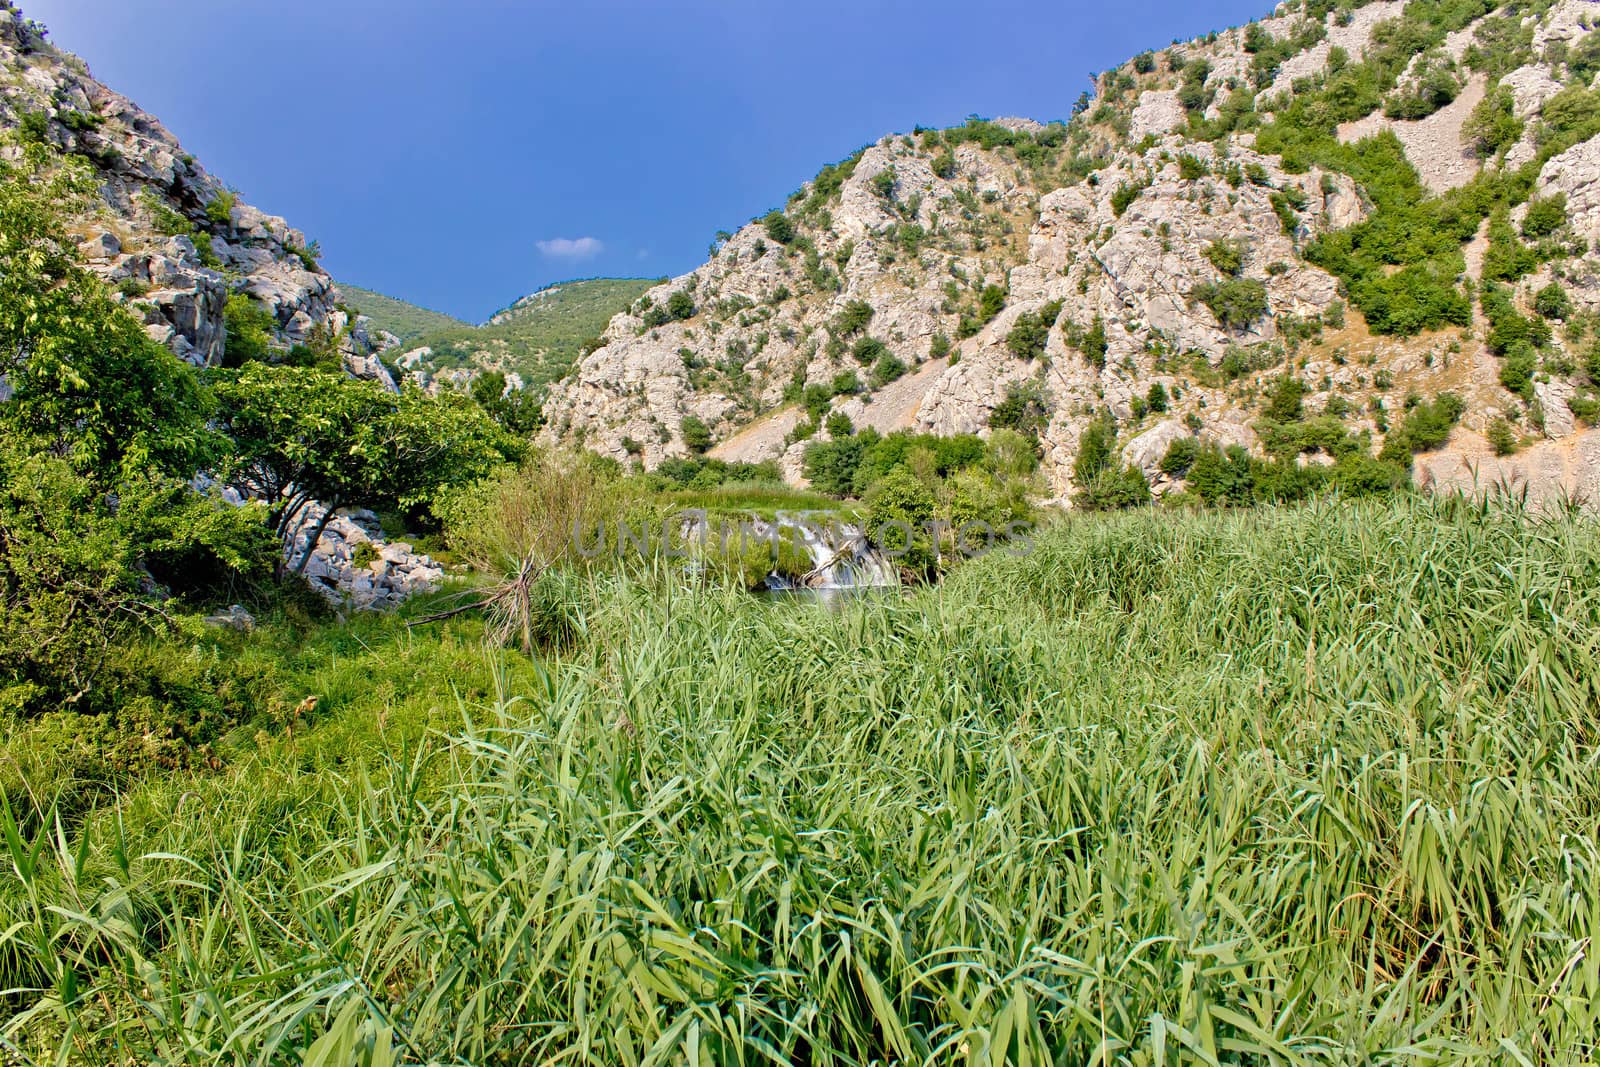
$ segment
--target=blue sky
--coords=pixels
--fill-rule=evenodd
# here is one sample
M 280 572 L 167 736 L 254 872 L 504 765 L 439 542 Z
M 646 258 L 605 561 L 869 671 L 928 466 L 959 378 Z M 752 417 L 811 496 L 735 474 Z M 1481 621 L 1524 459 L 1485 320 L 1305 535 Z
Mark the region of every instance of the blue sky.
M 889 132 L 959 123 L 969 114 L 1065 118 L 1092 70 L 1106 69 L 1133 54 L 1263 15 L 1271 0 L 1126 0 L 1046 3 L 1017 0 L 811 0 L 803 5 L 754 0 L 531 0 L 20 0 L 25 13 L 48 24 L 56 43 L 84 57 L 99 78 L 158 116 L 211 171 L 322 244 L 325 265 L 336 277 L 476 321 L 541 284 L 581 275 L 675 275 L 701 263 L 712 236 L 777 206 L 818 168 Z

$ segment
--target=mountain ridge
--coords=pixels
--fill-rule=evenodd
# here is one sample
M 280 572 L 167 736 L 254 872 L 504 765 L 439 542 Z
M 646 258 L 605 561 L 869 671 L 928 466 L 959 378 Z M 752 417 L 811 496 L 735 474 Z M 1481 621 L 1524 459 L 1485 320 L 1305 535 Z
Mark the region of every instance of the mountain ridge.
M 1382 1 L 1358 5 L 1284 3 L 1267 19 L 1135 58 L 1103 75 L 1068 125 L 1009 120 L 890 136 L 820 173 L 781 209 L 730 234 L 707 263 L 658 287 L 608 325 L 603 341 L 552 394 L 546 440 L 574 442 L 647 467 L 687 452 L 680 425 L 689 416 L 711 426 L 718 448 L 769 419 L 792 427 L 741 458 L 779 460 L 791 481 L 804 482 L 807 449 L 830 438 L 821 416 L 836 412 L 859 422 L 882 385 L 940 358 L 907 429 L 989 433 L 995 413 L 1037 394 L 1045 416 L 1037 435 L 1056 494 L 1083 489 L 1073 471 L 1085 430 L 1106 413 L 1115 420 L 1123 453 L 1159 491 L 1180 486 L 1159 468 L 1162 447 L 1184 437 L 1314 465 L 1383 448 L 1420 397 L 1461 392 L 1463 435 L 1562 438 L 1594 422 L 1597 383 L 1586 369 L 1586 321 L 1599 307 L 1593 130 L 1545 108 L 1591 91 L 1600 6 L 1583 0 L 1538 3 L 1514 12 L 1500 4 Z M 1296 451 L 1261 423 L 1261 398 L 1275 379 L 1291 376 L 1305 384 L 1304 410 L 1338 421 L 1342 431 Z M 1533 235 L 1523 224 L 1531 205 L 1563 203 L 1553 228 Z M 1487 246 L 1522 263 L 1511 276 L 1482 271 Z M 1497 320 L 1529 335 L 1513 352 L 1489 324 L 1485 293 Z M 1567 313 L 1547 316 L 1536 308 L 1538 294 Z M 823 406 L 807 394 L 845 383 Z M 1149 403 L 1159 384 L 1167 412 Z M 1514 137 L 1483 139 L 1515 124 Z

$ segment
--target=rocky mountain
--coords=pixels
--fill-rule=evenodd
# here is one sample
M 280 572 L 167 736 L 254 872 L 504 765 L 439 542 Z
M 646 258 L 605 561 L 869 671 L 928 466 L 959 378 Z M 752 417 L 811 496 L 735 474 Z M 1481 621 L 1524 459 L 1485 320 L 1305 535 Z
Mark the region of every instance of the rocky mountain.
M 1488 0 L 1289 0 L 1265 20 L 1144 55 L 1100 76 L 1066 124 L 1009 119 L 887 137 L 823 171 L 777 211 L 730 234 L 704 266 L 654 287 L 607 325 L 601 344 L 552 392 L 546 435 L 650 466 L 687 450 L 681 426 L 691 415 L 713 429 L 716 457 L 781 460 L 787 477 L 802 481 L 806 446 L 829 435 L 821 414 L 844 413 L 856 428 L 985 433 L 1002 424 L 1036 431 L 1053 490 L 1069 493 L 1080 436 L 1109 411 L 1125 456 L 1161 491 L 1174 480 L 1160 465 L 1175 440 L 1194 438 L 1325 464 L 1353 442 L 1378 451 L 1420 401 L 1449 392 L 1463 401 L 1449 451 L 1515 465 L 1517 452 L 1584 434 L 1600 414 L 1596 325 L 1600 320 L 1600 33 L 1600 2 L 1566 0 L 1499 5 Z M 1263 423 L 1273 384 L 1292 376 L 1302 391 L 1289 422 Z
M 99 189 L 99 203 L 77 223 L 88 265 L 107 279 L 145 320 L 149 333 L 198 366 L 218 364 L 226 358 L 230 316 L 260 335 L 251 340 L 281 348 L 317 343 L 338 353 L 352 374 L 388 378 L 371 354 L 383 343 L 344 310 L 338 288 L 317 262 L 315 245 L 285 221 L 252 207 L 197 162 L 158 120 L 95 79 L 81 60 L 50 45 L 44 29 L 23 16 L 9 0 L 0 0 L 0 127 L 17 130 L 22 142 L 48 143 L 91 164 Z

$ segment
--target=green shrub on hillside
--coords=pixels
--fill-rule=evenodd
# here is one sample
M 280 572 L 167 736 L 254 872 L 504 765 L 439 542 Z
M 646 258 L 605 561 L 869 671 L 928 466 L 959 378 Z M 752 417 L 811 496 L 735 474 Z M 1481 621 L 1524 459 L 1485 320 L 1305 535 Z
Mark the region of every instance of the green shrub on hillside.
M 1268 295 L 1264 283 L 1254 279 L 1232 278 L 1221 282 L 1197 285 L 1190 293 L 1191 300 L 1205 304 L 1224 328 L 1231 331 L 1245 330 L 1268 312 Z
M 692 453 L 699 455 L 709 450 L 713 443 L 713 439 L 710 429 L 702 419 L 694 415 L 685 415 L 680 421 L 680 436 L 685 446 Z

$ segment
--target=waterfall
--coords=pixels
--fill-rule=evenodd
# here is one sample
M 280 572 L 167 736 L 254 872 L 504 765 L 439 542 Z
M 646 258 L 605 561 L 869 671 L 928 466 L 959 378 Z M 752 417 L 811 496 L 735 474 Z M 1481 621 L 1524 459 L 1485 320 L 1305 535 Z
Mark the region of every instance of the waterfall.
M 771 592 L 818 591 L 847 591 L 900 586 L 899 569 L 895 561 L 874 545 L 859 526 L 841 521 L 836 514 L 819 512 L 779 513 L 770 521 L 756 516 L 732 522 L 710 521 L 704 512 L 686 513 L 677 528 L 678 543 L 710 545 L 763 542 L 770 546 L 775 562 L 783 557 L 780 547 L 787 549 L 791 562 L 787 573 L 775 567 L 765 579 L 765 588 Z M 794 574 L 794 550 L 802 550 L 811 563 L 804 575 Z
M 813 562 L 813 567 L 798 585 L 776 574 L 769 577 L 768 584 L 771 589 L 791 589 L 799 587 L 823 590 L 843 590 L 898 586 L 900 581 L 897 567 L 865 535 L 858 526 L 837 521 L 835 517 L 810 514 L 793 515 L 778 513 L 773 524 L 780 535 L 793 539 L 804 545 Z

